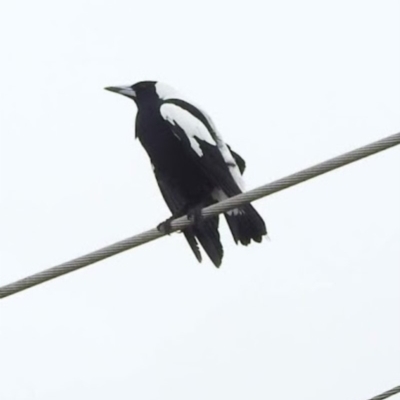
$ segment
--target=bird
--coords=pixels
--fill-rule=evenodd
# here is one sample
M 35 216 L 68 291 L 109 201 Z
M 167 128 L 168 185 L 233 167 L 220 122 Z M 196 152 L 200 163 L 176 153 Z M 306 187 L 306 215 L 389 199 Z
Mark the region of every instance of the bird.
M 171 219 L 187 215 L 194 219 L 194 224 L 182 230 L 184 235 L 198 262 L 202 261 L 199 243 L 215 266 L 221 266 L 224 253 L 219 231 L 219 216 L 201 218 L 201 209 L 210 205 L 241 193 L 245 191 L 242 175 L 246 166 L 245 160 L 225 143 L 212 120 L 208 114 L 169 85 L 158 81 L 141 81 L 132 85 L 106 87 L 105 89 L 127 97 L 135 102 L 137 109 L 135 128 L 135 136 L 141 143 L 149 157 L 156 180 L 165 201 L 173 216 L 158 226 L 159 230 L 169 233 Z M 235 243 L 247 246 L 252 241 L 260 243 L 267 232 L 264 220 L 250 203 L 224 213 Z

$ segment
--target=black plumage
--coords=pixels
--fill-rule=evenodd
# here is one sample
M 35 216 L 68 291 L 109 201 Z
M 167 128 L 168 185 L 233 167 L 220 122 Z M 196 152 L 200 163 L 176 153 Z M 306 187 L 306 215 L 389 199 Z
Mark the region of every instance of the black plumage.
M 227 145 L 225 144 L 208 115 L 198 107 L 187 101 L 170 87 L 159 82 L 143 81 L 130 86 L 107 87 L 106 89 L 126 96 L 134 100 L 138 108 L 136 119 L 136 136 L 144 147 L 150 158 L 158 185 L 165 201 L 174 218 L 181 216 L 240 193 L 244 190 L 242 177 L 245 167 L 245 161 Z M 183 232 L 198 261 L 202 261 L 198 241 L 214 264 L 219 268 L 223 257 L 223 250 L 218 229 L 219 216 L 197 220 L 193 226 L 186 228 Z M 226 220 L 236 243 L 247 245 L 253 240 L 260 243 L 266 232 L 265 223 L 252 205 L 248 204 L 237 209 L 225 213 Z

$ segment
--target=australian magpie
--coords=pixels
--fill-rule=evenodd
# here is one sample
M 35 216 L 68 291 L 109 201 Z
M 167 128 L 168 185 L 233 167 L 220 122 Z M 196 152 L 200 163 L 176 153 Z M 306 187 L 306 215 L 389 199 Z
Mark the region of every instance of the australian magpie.
M 136 120 L 136 134 L 149 156 L 161 193 L 174 218 L 187 214 L 195 215 L 201 208 L 241 193 L 244 189 L 242 177 L 245 167 L 245 161 L 225 143 L 209 116 L 197 106 L 188 101 L 168 85 L 154 81 L 142 81 L 130 86 L 117 86 L 104 88 L 135 100 L 138 109 Z M 218 229 L 219 216 L 204 219 L 196 218 L 194 225 L 186 228 L 183 232 L 198 261 L 202 259 L 197 240 L 198 240 L 216 267 L 222 264 L 223 250 Z M 252 205 L 248 204 L 224 214 L 236 243 L 247 245 L 252 241 L 261 242 L 263 235 L 267 234 L 265 223 Z

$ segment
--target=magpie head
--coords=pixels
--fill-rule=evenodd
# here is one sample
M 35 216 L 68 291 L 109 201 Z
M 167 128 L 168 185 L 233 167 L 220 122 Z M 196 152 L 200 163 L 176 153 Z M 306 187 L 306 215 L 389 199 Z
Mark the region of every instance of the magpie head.
M 172 88 L 167 85 L 160 82 L 152 81 L 142 81 L 129 86 L 120 86 L 106 87 L 105 89 L 125 96 L 130 98 L 134 100 L 138 107 L 153 104 L 157 104 L 161 100 L 169 98 L 174 97 L 175 92 Z

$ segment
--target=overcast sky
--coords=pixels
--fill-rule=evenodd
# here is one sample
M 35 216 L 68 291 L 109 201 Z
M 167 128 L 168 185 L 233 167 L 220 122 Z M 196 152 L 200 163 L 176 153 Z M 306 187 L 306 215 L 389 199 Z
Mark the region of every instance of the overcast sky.
M 145 79 L 165 81 L 202 106 L 211 115 L 225 140 L 247 160 L 246 181 L 249 189 L 400 131 L 400 1 L 379 1 L 201 1 L 19 1 L 3 0 L 0 5 L 0 131 L 1 137 L 0 286 L 153 227 L 170 215 L 157 189 L 147 156 L 134 136 L 135 103 L 102 89 L 106 86 L 132 83 Z M 236 247 L 224 222 L 221 228 L 225 250 L 224 263 L 219 271 L 207 260 L 199 265 L 181 235 L 172 235 L 6 299 L 0 303 L 0 396 L 1 400 L 174 399 L 250 399 L 365 400 L 400 383 L 400 146 L 253 203 L 266 220 L 271 241 L 246 247 Z

